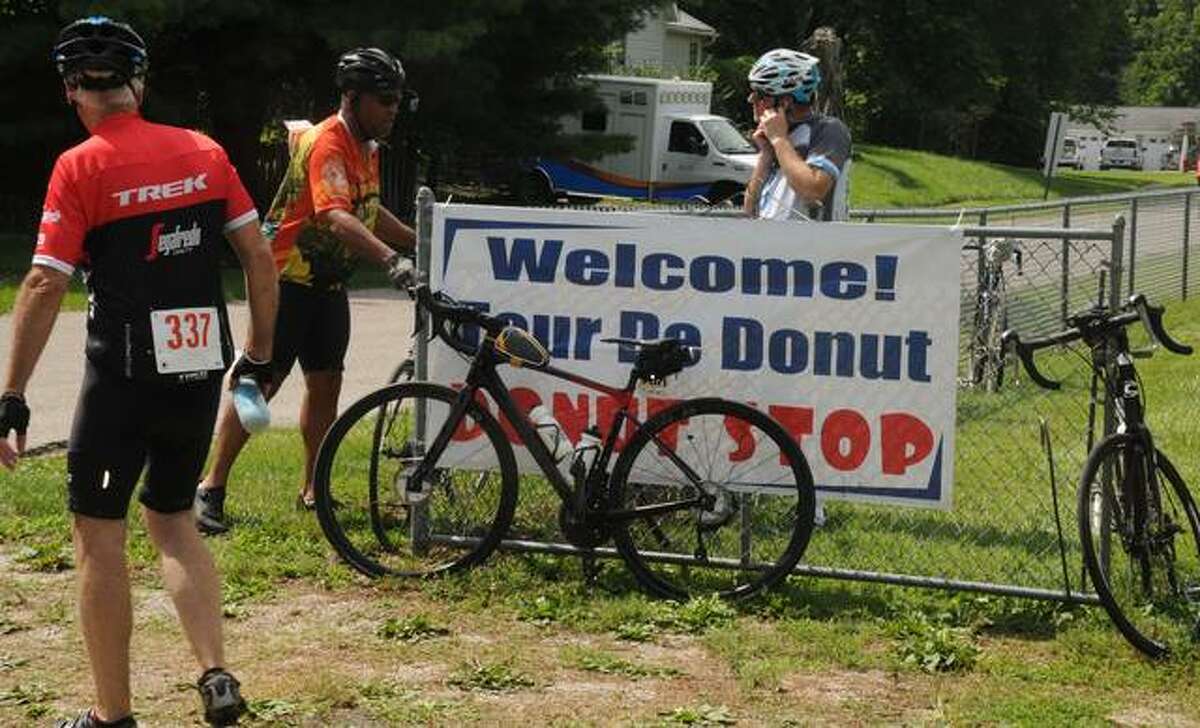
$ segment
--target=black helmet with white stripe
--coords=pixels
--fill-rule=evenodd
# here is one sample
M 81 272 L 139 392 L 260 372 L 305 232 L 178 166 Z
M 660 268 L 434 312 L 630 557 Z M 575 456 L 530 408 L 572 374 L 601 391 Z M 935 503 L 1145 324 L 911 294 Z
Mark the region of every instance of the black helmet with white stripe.
M 378 48 L 357 48 L 343 54 L 339 59 L 335 78 L 337 87 L 341 91 L 398 92 L 403 89 L 405 82 L 405 73 L 400 61 L 386 51 Z
M 97 15 L 76 20 L 62 29 L 52 51 L 52 59 L 59 73 L 68 84 L 94 89 L 114 88 L 127 84 L 132 78 L 143 77 L 148 69 L 149 61 L 145 42 L 130 25 Z

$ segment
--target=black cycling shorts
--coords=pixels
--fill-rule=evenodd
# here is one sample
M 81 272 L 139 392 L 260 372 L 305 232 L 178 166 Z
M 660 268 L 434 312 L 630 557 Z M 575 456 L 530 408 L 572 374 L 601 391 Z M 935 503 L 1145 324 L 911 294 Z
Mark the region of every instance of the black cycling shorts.
M 208 381 L 169 386 L 133 382 L 100 369 L 88 360 L 68 446 L 68 507 L 74 513 L 98 518 L 123 519 L 139 477 L 145 468 L 145 477 L 139 500 L 144 506 L 159 513 L 176 513 L 190 509 L 210 446 L 220 395 L 222 377 L 212 376 Z
M 282 280 L 279 287 L 279 305 L 274 334 L 273 361 L 276 388 L 286 378 L 298 357 L 302 371 L 307 373 L 320 371 L 341 372 L 344 368 L 344 358 L 348 348 L 350 332 L 350 315 L 347 295 L 344 289 L 326 290 Z

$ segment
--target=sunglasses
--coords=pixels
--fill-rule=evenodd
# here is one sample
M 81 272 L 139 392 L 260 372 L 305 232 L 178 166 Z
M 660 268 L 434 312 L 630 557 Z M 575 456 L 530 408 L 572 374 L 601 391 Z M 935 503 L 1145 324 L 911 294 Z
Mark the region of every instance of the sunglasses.
M 389 106 L 398 105 L 400 101 L 400 95 L 393 92 L 377 92 L 372 94 L 379 103 L 384 106 Z

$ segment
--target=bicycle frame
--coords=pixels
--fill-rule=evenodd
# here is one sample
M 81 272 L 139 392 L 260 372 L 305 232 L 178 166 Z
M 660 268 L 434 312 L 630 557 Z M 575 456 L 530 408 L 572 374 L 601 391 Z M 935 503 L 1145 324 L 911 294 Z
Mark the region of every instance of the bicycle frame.
M 1147 543 L 1150 520 L 1161 515 L 1156 497 L 1159 492 L 1154 480 L 1157 476 L 1154 464 L 1155 450 L 1150 430 L 1145 426 L 1140 387 L 1126 330 L 1122 328 L 1107 332 L 1102 340 L 1092 347 L 1094 367 L 1103 374 L 1118 430 L 1136 435 L 1142 444 L 1144 455 L 1129 453 L 1124 464 L 1124 480 L 1121 490 L 1129 495 L 1130 501 L 1127 505 L 1132 511 L 1129 521 L 1137 532 L 1121 535 L 1131 540 L 1129 547 L 1133 548 L 1139 559 L 1149 558 L 1147 548 L 1154 545 Z M 1148 571 L 1143 570 L 1143 578 L 1148 578 Z M 1111 473 L 1105 473 L 1105 478 L 1112 478 Z M 1132 462 L 1136 458 L 1143 462 Z
M 622 522 L 704 505 L 710 497 L 699 488 L 701 479 L 691 467 L 660 441 L 656 440 L 665 454 L 698 489 L 697 497 L 619 511 L 590 509 L 585 488 L 575 489 L 562 474 L 551 452 L 520 408 L 496 370 L 498 362 L 493 339 L 485 337 L 472 361 L 465 382 L 447 417 L 410 481 L 410 488 L 418 487 L 432 471 L 437 460 L 449 444 L 454 433 L 480 390 L 487 392 L 497 404 L 561 500 L 581 519 L 589 517 L 598 518 L 607 523 Z M 619 389 L 548 364 L 533 371 L 568 381 L 614 397 L 620 405 L 598 455 L 584 479 L 584 484 L 592 483 L 592 473 L 604 473 L 615 448 L 616 439 L 628 420 L 638 429 L 644 424 L 630 410 L 638 379 L 635 369 L 624 389 Z

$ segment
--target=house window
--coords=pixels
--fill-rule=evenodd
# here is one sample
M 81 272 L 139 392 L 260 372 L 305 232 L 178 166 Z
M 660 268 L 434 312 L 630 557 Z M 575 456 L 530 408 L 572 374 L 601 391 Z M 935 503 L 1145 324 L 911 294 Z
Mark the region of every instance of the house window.
M 691 41 L 689 44 L 689 68 L 696 68 L 700 63 L 701 56 L 700 55 L 700 45 L 699 41 Z

